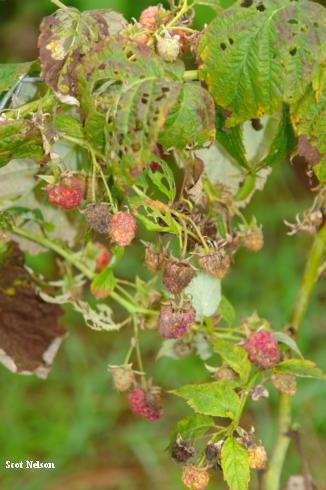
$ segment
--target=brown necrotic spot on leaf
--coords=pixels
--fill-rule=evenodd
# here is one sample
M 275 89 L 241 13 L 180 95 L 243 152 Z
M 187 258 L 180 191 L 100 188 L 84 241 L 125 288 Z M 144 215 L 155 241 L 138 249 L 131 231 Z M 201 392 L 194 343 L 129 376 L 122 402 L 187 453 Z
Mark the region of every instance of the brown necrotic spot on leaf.
M 58 322 L 59 318 L 63 312 L 59 306 L 46 303 L 39 297 L 28 273 L 24 267 L 24 255 L 15 242 L 11 242 L 0 266 L 0 362 L 13 372 L 21 374 L 35 374 L 39 377 L 46 378 L 54 358 L 66 333 L 64 329 Z

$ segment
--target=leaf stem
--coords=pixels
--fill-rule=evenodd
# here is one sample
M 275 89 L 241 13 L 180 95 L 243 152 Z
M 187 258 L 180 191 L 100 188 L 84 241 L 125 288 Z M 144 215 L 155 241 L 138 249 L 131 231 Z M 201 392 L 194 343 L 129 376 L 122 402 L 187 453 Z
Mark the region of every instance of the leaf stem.
M 319 268 L 322 261 L 326 246 L 326 224 L 315 237 L 315 238 L 309 253 L 302 281 L 294 308 L 292 319 L 292 325 L 297 335 L 307 310 L 312 293 L 318 279 L 319 273 Z M 292 399 L 290 396 L 282 394 L 280 398 L 278 421 L 278 433 L 276 441 L 268 470 L 265 477 L 265 490 L 279 490 L 281 475 L 289 445 L 290 439 L 287 435 L 291 427 Z
M 64 9 L 68 8 L 67 6 L 63 4 L 60 0 L 51 0 L 51 2 L 59 8 Z
M 199 74 L 198 70 L 186 70 L 183 75 L 183 79 L 186 81 L 194 81 L 199 79 Z

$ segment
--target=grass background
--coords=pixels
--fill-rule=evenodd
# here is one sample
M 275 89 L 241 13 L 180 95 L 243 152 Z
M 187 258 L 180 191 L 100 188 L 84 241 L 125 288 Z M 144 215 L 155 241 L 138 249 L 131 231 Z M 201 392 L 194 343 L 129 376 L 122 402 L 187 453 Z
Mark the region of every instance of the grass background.
M 47 381 L 13 375 L 0 365 L 0 381 L 2 388 L 0 407 L 0 488 L 4 490 L 175 490 L 183 488 L 180 482 L 180 468 L 170 461 L 166 448 L 170 431 L 178 419 L 191 413 L 182 401 L 166 396 L 166 416 L 160 422 L 150 423 L 133 417 L 128 411 L 125 398 L 112 390 L 110 377 L 105 365 L 118 363 L 124 358 L 130 332 L 124 331 L 118 334 L 94 333 L 85 327 L 79 317 L 67 312 L 63 320 L 70 334 L 65 341 Z M 279 329 L 289 320 L 311 238 L 306 236 L 288 237 L 283 219 L 293 221 L 297 211 L 307 208 L 312 199 L 300 169 L 293 169 L 287 161 L 275 168 L 264 192 L 257 194 L 246 215 L 254 214 L 264 227 L 266 246 L 260 254 L 251 254 L 243 250 L 238 254 L 235 266 L 223 285 L 224 293 L 236 307 L 238 319 L 256 309 L 260 315 L 272 321 L 274 328 Z M 54 9 L 48 0 L 0 0 L 0 62 L 32 60 L 37 56 L 36 43 L 38 26 L 41 18 Z M 326 384 L 308 380 L 299 382 L 299 390 L 294 403 L 295 420 L 303 434 L 303 442 L 312 473 L 319 490 L 325 489 L 326 473 L 325 468 L 326 422 L 325 414 Z M 149 332 L 142 335 L 142 345 L 150 371 L 156 383 L 168 388 L 192 381 L 205 381 L 208 377 L 202 363 L 194 355 L 179 361 L 164 358 L 154 363 L 160 340 L 155 333 Z M 326 297 L 325 288 L 320 284 L 317 288 L 299 337 L 299 346 L 306 357 L 312 359 L 326 370 L 325 319 L 322 307 Z M 277 396 L 272 389 L 269 400 L 252 403 L 243 423 L 248 428 L 255 422 L 258 434 L 270 449 L 273 441 L 277 408 Z M 113 8 L 124 13 L 127 18 L 137 17 L 140 11 L 151 3 L 145 0 L 70 0 L 70 4 L 82 9 L 93 8 Z M 56 470 L 4 470 L 4 460 L 18 461 L 27 460 L 55 461 Z M 295 450 L 291 447 L 284 472 L 284 482 L 288 475 L 301 473 L 300 463 Z M 48 255 L 29 261 L 38 270 L 50 267 Z M 211 12 L 204 8 L 198 12 L 198 26 L 210 20 Z M 224 488 L 220 475 L 216 475 L 209 488 Z M 253 478 L 251 488 L 256 488 L 256 482 Z

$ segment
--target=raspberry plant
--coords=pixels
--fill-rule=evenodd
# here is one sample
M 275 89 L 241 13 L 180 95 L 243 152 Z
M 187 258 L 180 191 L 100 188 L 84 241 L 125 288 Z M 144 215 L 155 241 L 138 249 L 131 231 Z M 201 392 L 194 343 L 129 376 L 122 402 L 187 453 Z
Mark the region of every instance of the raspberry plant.
M 142 361 L 141 336 L 146 329 L 157 330 L 157 347 L 175 359 L 188 354 L 197 343 L 204 362 L 214 354 L 214 366 L 206 364 L 212 382 L 182 386 L 170 393 L 188 402 L 195 413 L 179 422 L 172 433 L 170 447 L 173 460 L 183 466 L 181 479 L 188 489 L 204 490 L 212 473 L 220 471 L 231 490 L 246 490 L 250 483 L 250 472 L 258 470 L 265 490 L 277 490 L 290 439 L 291 419 L 291 399 L 296 393 L 296 376 L 326 380 L 325 374 L 311 361 L 304 359 L 295 341 L 315 285 L 325 267 L 323 261 L 326 240 L 325 209 L 326 160 L 325 7 L 308 0 L 258 0 L 221 2 L 217 0 L 169 0 L 169 9 L 154 5 L 142 12 L 139 20 L 126 21 L 120 13 L 105 9 L 82 12 L 53 0 L 59 10 L 41 22 L 39 41 L 39 61 L 1 66 L 0 171 L 4 183 L 1 187 L 1 315 L 19 329 L 20 304 L 25 301 L 25 338 L 19 331 L 2 336 L 1 362 L 16 373 L 33 373 L 45 377 L 65 333 L 57 322 L 61 304 L 69 304 L 82 315 L 88 327 L 104 332 L 131 328 L 130 344 L 120 366 L 110 366 L 114 388 L 127 398 L 132 413 L 153 421 L 163 416 L 162 390 L 150 379 L 151 368 Z M 222 293 L 223 279 L 235 267 L 240 246 L 258 254 L 264 244 L 262 227 L 245 210 L 257 191 L 262 191 L 274 166 L 298 155 L 305 160 L 314 193 L 311 208 L 290 227 L 290 234 L 309 232 L 313 241 L 292 317 L 281 332 L 255 314 L 235 324 L 235 309 Z M 279 428 L 273 454 L 269 455 L 253 429 L 241 425 L 248 398 L 258 400 L 266 395 L 268 383 L 280 392 Z M 34 254 L 49 249 L 58 256 L 58 279 L 50 282 L 24 267 L 24 254 L 27 250 Z M 132 282 L 119 277 L 119 263 L 135 248 L 140 265 L 145 262 L 151 280 L 135 276 Z M 200 33 L 193 26 L 196 5 L 208 5 L 217 15 Z M 115 304 L 125 311 L 118 315 Z

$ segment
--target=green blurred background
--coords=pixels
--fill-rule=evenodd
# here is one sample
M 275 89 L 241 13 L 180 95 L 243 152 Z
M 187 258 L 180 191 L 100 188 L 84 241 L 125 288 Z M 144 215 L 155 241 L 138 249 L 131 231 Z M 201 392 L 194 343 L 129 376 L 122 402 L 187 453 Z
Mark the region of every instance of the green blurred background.
M 65 341 L 47 381 L 13 375 L 0 365 L 2 392 L 0 407 L 0 488 L 4 490 L 166 490 L 181 489 L 180 468 L 172 462 L 166 450 L 170 431 L 178 419 L 191 413 L 184 403 L 167 396 L 165 400 L 165 417 L 160 422 L 150 423 L 136 418 L 129 413 L 125 398 L 112 390 L 110 377 L 106 370 L 107 364 L 119 364 L 124 356 L 128 345 L 129 331 L 116 334 L 94 333 L 85 327 L 80 319 L 67 311 L 63 321 L 70 334 Z M 311 238 L 307 236 L 289 237 L 283 219 L 293 221 L 297 212 L 309 206 L 311 198 L 302 168 L 293 169 L 287 161 L 275 168 L 264 192 L 257 194 L 246 215 L 254 214 L 264 228 L 266 243 L 264 250 L 257 255 L 242 251 L 238 255 L 232 272 L 223 283 L 224 293 L 237 309 L 238 319 L 252 313 L 253 309 L 273 322 L 274 328 L 280 329 L 289 319 Z M 0 0 L 0 63 L 36 59 L 38 26 L 42 17 L 54 10 L 49 0 Z M 326 441 L 326 420 L 325 415 L 326 383 L 311 381 L 301 381 L 294 405 L 295 420 L 303 434 L 303 443 L 313 476 L 319 490 L 326 489 L 325 453 Z M 149 332 L 142 335 L 142 345 L 150 372 L 156 383 L 167 389 L 187 382 L 208 380 L 208 376 L 202 362 L 193 356 L 177 361 L 165 358 L 154 362 L 160 341 L 155 333 Z M 320 284 L 316 291 L 299 338 L 299 345 L 305 356 L 314 360 L 326 370 L 326 348 L 323 335 L 325 328 L 322 307 L 326 294 Z M 255 422 L 258 434 L 270 450 L 275 432 L 275 418 L 277 411 L 277 396 L 272 389 L 268 401 L 253 402 L 243 424 L 248 428 Z M 127 18 L 137 17 L 142 9 L 157 2 L 142 0 L 70 0 L 70 4 L 81 9 L 100 8 L 113 8 L 124 13 Z M 27 459 L 56 462 L 56 470 L 4 470 L 4 460 L 18 461 Z M 291 447 L 284 471 L 284 482 L 290 474 L 300 474 L 301 468 L 295 449 Z M 198 26 L 208 22 L 213 13 L 203 7 L 197 13 Z M 48 266 L 49 255 L 30 260 L 30 265 L 41 270 Z M 219 474 L 208 488 L 225 488 Z M 130 271 L 135 265 L 136 257 L 130 257 L 125 267 Z M 254 477 L 250 488 L 258 488 Z

